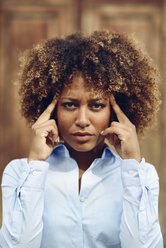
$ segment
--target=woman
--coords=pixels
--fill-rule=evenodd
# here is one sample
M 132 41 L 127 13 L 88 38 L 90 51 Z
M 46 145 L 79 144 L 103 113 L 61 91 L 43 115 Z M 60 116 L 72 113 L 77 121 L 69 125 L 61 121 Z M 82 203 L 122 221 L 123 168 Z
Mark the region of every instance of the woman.
M 86 37 L 79 34 L 72 35 L 62 39 L 47 40 L 34 47 L 25 57 L 20 79 L 20 100 L 23 115 L 32 126 L 32 137 L 28 159 L 18 159 L 9 163 L 4 172 L 2 181 L 3 201 L 3 222 L 0 234 L 0 247 L 39 248 L 69 247 L 90 248 L 94 247 L 125 248 L 159 248 L 163 247 L 162 237 L 158 217 L 158 178 L 156 170 L 141 157 L 137 133 L 142 134 L 145 128 L 154 124 L 160 102 L 158 87 L 158 73 L 148 56 L 138 48 L 134 40 L 123 34 L 100 31 Z M 109 143 L 115 148 L 116 154 L 109 148 Z

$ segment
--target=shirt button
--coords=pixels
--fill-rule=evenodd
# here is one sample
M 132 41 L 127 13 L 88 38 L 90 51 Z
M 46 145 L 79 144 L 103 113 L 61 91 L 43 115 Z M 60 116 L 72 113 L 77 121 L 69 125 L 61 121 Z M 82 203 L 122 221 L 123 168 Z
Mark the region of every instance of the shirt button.
M 82 202 L 86 201 L 85 200 L 85 199 L 82 195 L 80 198 L 81 203 Z
M 33 176 L 37 176 L 40 172 L 36 170 L 35 169 L 32 173 Z
M 144 209 L 144 207 L 142 205 L 140 208 L 140 211 L 143 211 Z
M 140 174 L 143 175 L 144 173 L 143 169 L 140 169 Z
M 129 170 L 129 174 L 132 175 L 134 174 L 134 170 Z

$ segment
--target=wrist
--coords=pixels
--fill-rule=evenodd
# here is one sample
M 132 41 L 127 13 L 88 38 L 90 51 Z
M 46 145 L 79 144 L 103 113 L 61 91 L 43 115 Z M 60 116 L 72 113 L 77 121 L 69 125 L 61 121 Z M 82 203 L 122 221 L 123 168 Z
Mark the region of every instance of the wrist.
M 32 154 L 31 153 L 28 157 L 27 162 L 30 163 L 32 161 L 45 161 L 45 159 L 39 158 L 39 157 Z
M 32 161 L 46 161 L 42 159 L 37 159 L 31 158 L 28 157 L 27 162 L 30 163 Z
M 123 156 L 122 159 L 128 160 L 129 159 L 133 159 L 137 161 L 139 163 L 141 163 L 142 159 L 141 155 L 132 155 L 134 156 L 130 155 L 132 156 Z

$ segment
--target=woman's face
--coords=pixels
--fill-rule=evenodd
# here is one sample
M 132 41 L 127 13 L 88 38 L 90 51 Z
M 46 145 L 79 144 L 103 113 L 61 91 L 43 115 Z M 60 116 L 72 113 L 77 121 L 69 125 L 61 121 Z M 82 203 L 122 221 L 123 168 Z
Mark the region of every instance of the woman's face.
M 95 148 L 104 141 L 104 138 L 100 135 L 101 131 L 108 127 L 110 118 L 110 107 L 109 98 L 101 92 L 97 92 L 92 89 L 89 89 L 84 80 L 81 76 L 75 76 L 71 85 L 63 90 L 57 106 L 57 112 L 58 128 L 61 136 L 66 144 L 70 147 L 77 151 L 85 152 L 90 151 Z

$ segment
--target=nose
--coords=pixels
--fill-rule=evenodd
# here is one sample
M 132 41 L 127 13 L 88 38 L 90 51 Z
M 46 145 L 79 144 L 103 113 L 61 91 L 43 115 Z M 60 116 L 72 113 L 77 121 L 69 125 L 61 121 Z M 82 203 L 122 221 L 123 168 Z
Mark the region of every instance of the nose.
M 83 128 L 84 128 L 90 125 L 90 119 L 89 121 L 88 111 L 86 110 L 87 109 L 83 107 L 78 110 L 75 122 L 76 126 Z

